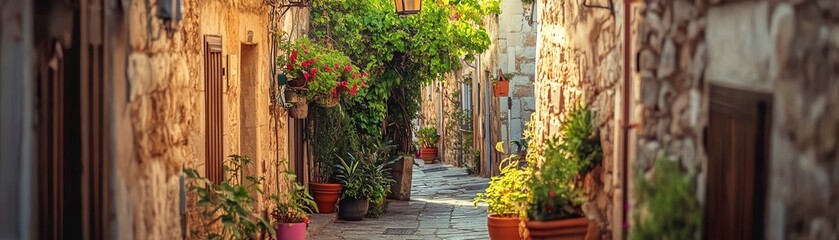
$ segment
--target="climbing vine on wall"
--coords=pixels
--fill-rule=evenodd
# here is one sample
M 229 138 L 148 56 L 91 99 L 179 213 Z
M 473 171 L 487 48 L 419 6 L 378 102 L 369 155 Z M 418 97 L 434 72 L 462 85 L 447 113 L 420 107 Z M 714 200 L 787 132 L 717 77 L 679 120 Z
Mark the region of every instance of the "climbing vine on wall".
M 394 11 L 393 0 L 320 0 L 312 2 L 311 37 L 344 52 L 359 66 L 371 74 L 370 87 L 359 92 L 358 96 L 347 106 L 360 133 L 368 137 L 382 137 L 384 129 L 392 125 L 398 130 L 410 130 L 410 120 L 416 117 L 419 107 L 420 86 L 433 81 L 443 74 L 459 68 L 462 59 L 469 61 L 489 47 L 491 39 L 481 23 L 485 16 L 500 13 L 499 0 L 480 1 L 476 0 L 424 0 L 421 14 L 410 16 L 398 16 Z M 405 150 L 405 142 L 393 141 Z M 408 142 L 411 137 L 403 136 Z

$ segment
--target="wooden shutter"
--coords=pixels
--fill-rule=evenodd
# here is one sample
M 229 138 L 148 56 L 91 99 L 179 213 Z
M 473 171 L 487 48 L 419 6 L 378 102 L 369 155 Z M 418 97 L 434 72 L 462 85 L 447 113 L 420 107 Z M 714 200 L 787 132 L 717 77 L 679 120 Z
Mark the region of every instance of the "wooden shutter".
M 706 239 L 763 239 L 764 217 L 767 183 L 766 170 L 769 163 L 769 157 L 767 153 L 769 142 L 770 97 L 766 95 L 712 85 L 710 89 L 710 113 L 705 145 L 708 153 L 706 216 Z
M 38 199 L 38 229 L 42 230 L 39 234 L 39 239 L 60 239 L 63 235 L 64 171 L 64 118 L 63 114 L 64 108 L 64 66 L 63 49 L 59 43 L 52 44 L 46 43 L 38 47 L 39 54 L 37 91 L 38 97 L 37 105 L 38 113 L 38 124 L 37 128 L 38 136 Z
M 208 179 L 215 183 L 223 181 L 224 177 L 223 162 L 224 158 L 223 153 L 223 104 L 222 100 L 223 74 L 222 41 L 221 36 L 211 35 L 205 35 L 204 40 L 204 46 L 205 50 L 204 55 L 205 95 L 206 96 L 205 109 L 206 122 L 205 123 L 205 138 L 206 160 L 205 165 L 206 175 Z

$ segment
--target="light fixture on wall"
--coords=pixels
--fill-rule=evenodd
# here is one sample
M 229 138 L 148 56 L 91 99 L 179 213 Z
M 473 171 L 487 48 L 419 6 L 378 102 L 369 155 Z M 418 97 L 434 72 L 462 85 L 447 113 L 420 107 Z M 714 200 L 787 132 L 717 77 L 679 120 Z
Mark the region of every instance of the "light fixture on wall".
M 422 0 L 394 0 L 395 5 L 396 9 L 396 13 L 400 15 L 410 15 L 419 13 L 421 10 L 422 4 Z

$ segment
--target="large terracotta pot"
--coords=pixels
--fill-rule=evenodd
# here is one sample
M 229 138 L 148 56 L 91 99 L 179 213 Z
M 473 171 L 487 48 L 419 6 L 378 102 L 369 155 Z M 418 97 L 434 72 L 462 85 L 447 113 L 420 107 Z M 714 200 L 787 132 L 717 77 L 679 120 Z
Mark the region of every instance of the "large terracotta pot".
M 490 239 L 495 240 L 520 240 L 522 239 L 519 233 L 519 224 L 521 221 L 517 216 L 513 216 L 494 214 L 490 214 L 487 218 L 487 223 Z
M 359 221 L 364 219 L 367 214 L 369 206 L 369 199 L 358 199 L 345 197 L 339 201 L 338 217 L 341 219 L 351 221 Z
M 335 211 L 335 207 L 337 202 L 339 198 L 342 187 L 342 184 L 327 183 L 309 183 L 310 189 L 319 211 L 319 213 L 331 213 Z
M 426 164 L 434 163 L 433 162 L 437 156 L 437 148 L 421 148 L 420 151 L 420 158 L 423 159 Z
M 305 240 L 307 231 L 307 223 L 279 223 L 275 225 L 276 235 L 277 233 L 277 239 L 300 240 Z
M 576 218 L 556 220 L 546 221 L 527 221 L 526 226 L 529 232 L 531 239 L 536 240 L 544 239 L 559 240 L 580 240 L 585 239 L 589 223 L 588 219 L 582 217 L 580 218 Z

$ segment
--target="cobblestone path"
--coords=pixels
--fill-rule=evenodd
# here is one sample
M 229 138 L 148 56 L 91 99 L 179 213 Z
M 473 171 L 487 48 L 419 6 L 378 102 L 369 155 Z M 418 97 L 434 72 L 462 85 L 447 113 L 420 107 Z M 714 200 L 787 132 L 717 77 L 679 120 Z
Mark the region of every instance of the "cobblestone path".
M 310 238 L 317 240 L 344 239 L 392 239 L 396 240 L 423 239 L 489 239 L 486 224 L 486 205 L 474 207 L 472 200 L 477 193 L 481 192 L 487 187 L 488 179 L 467 175 L 465 169 L 439 164 L 429 164 L 420 167 L 415 166 L 413 171 L 412 192 L 411 201 L 400 201 L 390 200 L 387 213 L 379 218 L 368 218 L 363 221 L 356 222 L 339 220 L 326 225 L 315 235 Z

